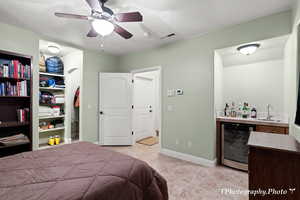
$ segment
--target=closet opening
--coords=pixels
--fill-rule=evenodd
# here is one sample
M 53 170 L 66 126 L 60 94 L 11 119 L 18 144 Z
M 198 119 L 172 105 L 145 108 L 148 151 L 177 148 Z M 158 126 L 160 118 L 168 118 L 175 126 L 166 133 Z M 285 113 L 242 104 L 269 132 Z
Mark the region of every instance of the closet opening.
M 83 52 L 81 50 L 56 43 L 50 41 L 40 40 L 39 46 L 40 50 L 39 71 L 39 148 L 46 148 L 57 145 L 75 142 L 81 140 L 80 125 L 80 90 L 82 83 Z

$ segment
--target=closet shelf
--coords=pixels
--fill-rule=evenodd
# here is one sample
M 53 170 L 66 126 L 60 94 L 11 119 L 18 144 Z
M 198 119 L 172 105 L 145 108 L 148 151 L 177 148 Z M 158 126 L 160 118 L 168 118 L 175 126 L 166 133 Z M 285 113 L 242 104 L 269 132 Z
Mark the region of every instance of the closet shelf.
M 27 126 L 31 123 L 27 122 L 3 122 L 0 124 L 0 128 L 7 128 L 18 127 Z
M 39 133 L 44 133 L 57 131 L 61 131 L 65 129 L 65 127 L 58 127 L 60 128 L 56 128 L 44 130 L 40 130 Z
M 40 75 L 49 76 L 58 77 L 62 77 L 62 78 L 66 76 L 59 74 L 49 73 L 39 72 Z
M 55 116 L 43 117 L 38 118 L 41 120 L 54 119 L 64 118 L 65 116 L 66 115 L 62 115 L 58 116 Z
M 66 89 L 64 88 L 58 88 L 44 87 L 40 87 L 40 90 L 45 90 L 49 91 L 50 90 L 59 91 L 63 91 Z
M 41 103 L 38 105 L 43 106 L 54 106 L 63 105 L 66 103 L 59 103 L 47 104 Z
M 63 142 L 62 142 L 58 145 L 51 146 L 47 144 L 40 144 L 39 146 L 39 150 L 51 148 L 53 148 L 64 145 L 66 144 Z

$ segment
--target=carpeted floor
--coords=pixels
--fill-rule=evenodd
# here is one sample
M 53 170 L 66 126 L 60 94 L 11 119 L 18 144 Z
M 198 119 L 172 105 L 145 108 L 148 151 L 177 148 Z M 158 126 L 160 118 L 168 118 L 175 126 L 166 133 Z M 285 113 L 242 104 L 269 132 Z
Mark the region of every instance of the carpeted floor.
M 229 189 L 239 191 L 243 191 L 248 189 L 248 175 L 247 173 L 223 167 L 216 167 L 210 168 L 197 165 L 187 162 L 172 158 L 159 154 L 159 145 L 149 146 L 138 144 L 132 147 L 104 147 L 106 148 L 126 154 L 145 161 L 167 179 L 168 183 L 170 200 L 249 200 L 247 195 L 237 195 L 222 194 L 221 189 Z

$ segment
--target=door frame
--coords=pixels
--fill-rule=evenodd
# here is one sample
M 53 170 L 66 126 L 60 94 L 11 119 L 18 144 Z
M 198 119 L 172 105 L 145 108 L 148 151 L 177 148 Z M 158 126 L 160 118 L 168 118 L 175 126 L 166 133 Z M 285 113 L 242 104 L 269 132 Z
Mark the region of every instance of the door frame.
M 159 75 L 158 76 L 158 87 L 159 92 L 158 101 L 158 109 L 159 115 L 158 113 L 159 119 L 158 117 L 159 125 L 159 147 L 161 150 L 162 146 L 162 142 L 161 144 L 162 138 L 162 112 L 162 100 L 163 96 L 162 91 L 162 67 L 160 66 L 155 66 L 157 67 L 152 67 L 135 70 L 132 70 L 131 72 L 133 79 L 135 74 L 146 72 L 158 71 Z M 133 119 L 132 123 L 132 127 L 135 127 L 134 124 L 135 123 Z M 134 94 L 134 88 L 132 94 L 133 96 Z

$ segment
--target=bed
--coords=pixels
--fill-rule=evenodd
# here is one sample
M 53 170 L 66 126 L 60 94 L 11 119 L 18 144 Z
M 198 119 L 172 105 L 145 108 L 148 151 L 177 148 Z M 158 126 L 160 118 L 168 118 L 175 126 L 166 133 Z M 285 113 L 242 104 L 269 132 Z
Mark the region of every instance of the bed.
M 23 153 L 8 157 L 0 158 L 0 199 L 11 200 L 112 200 L 168 200 L 168 195 L 167 184 L 164 178 L 148 165 L 144 162 L 128 156 L 115 152 L 107 150 L 97 145 L 85 142 L 80 143 L 64 145 L 54 148 Z

